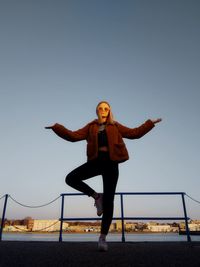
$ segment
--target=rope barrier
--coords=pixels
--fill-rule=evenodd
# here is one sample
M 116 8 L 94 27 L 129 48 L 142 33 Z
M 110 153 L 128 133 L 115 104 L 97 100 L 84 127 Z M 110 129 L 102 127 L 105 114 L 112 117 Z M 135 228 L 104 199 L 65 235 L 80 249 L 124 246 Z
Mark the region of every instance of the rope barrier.
M 58 200 L 61 196 L 59 196 L 51 201 L 47 203 L 41 205 L 33 206 L 23 204 L 18 201 L 12 197 L 13 196 L 8 195 L 11 200 L 13 200 L 13 201 L 21 206 L 28 208 L 39 208 L 47 206 Z M 200 201 L 197 200 L 187 194 L 185 194 L 186 196 L 195 202 L 199 204 L 200 204 Z M 4 198 L 5 196 L 4 194 L 0 199 L 0 200 Z
M 187 194 L 186 195 L 187 197 L 199 204 L 200 204 L 200 201 L 197 200 L 193 198 Z
M 36 206 L 32 206 L 23 204 L 19 202 L 9 195 L 9 198 L 15 202 L 16 203 L 20 205 L 21 206 L 28 208 L 39 208 L 44 207 L 51 204 L 60 198 L 62 196 L 60 196 L 53 200 L 45 204 Z
M 4 198 L 5 196 L 4 194 L 0 199 L 0 200 Z

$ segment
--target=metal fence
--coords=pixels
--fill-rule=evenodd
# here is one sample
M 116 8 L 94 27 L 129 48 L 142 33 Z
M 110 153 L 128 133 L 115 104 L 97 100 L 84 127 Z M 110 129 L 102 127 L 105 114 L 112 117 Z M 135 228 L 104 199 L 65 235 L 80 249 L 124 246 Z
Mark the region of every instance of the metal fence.
M 186 233 L 187 237 L 187 241 L 190 242 L 191 240 L 190 233 L 188 225 L 188 220 L 191 219 L 187 217 L 187 213 L 185 201 L 185 194 L 189 197 L 186 193 L 182 192 L 119 192 L 114 194 L 120 196 L 120 206 L 121 216 L 117 217 L 113 217 L 113 220 L 120 220 L 122 225 L 122 234 L 121 241 L 125 243 L 125 230 L 124 221 L 127 220 L 174 220 L 172 221 L 183 220 L 185 223 Z M 178 195 L 182 198 L 183 216 L 181 217 L 130 217 L 124 216 L 124 196 L 128 196 L 126 195 Z M 57 200 L 61 197 L 61 214 L 59 219 L 60 221 L 59 242 L 62 242 L 63 226 L 63 222 L 66 221 L 86 221 L 101 220 L 101 218 L 99 217 L 88 218 L 86 217 L 82 218 L 76 217 L 77 218 L 65 217 L 64 215 L 64 211 L 65 197 L 74 196 L 76 196 L 85 195 L 81 193 L 63 193 L 58 197 L 50 202 L 46 204 L 38 206 L 29 206 L 22 204 L 14 199 L 9 195 L 7 194 L 0 198 L 1 199 L 5 198 L 4 199 L 3 211 L 1 220 L 0 237 L 0 242 L 2 239 L 2 235 L 5 218 L 8 199 L 9 198 L 10 198 L 18 204 L 25 207 L 33 208 L 37 208 L 46 206 L 52 203 Z
M 183 192 L 119 192 L 114 194 L 120 196 L 121 212 L 121 216 L 117 217 L 113 217 L 113 220 L 120 220 L 122 224 L 122 239 L 121 237 L 122 242 L 125 242 L 125 232 L 124 221 L 127 220 L 175 220 L 173 221 L 180 220 L 184 220 L 186 229 L 187 241 L 190 242 L 191 240 L 189 228 L 188 223 L 189 218 L 187 217 L 187 213 L 185 201 L 185 197 L 183 196 L 187 195 Z M 128 217 L 124 216 L 124 196 L 126 196 L 127 195 L 178 195 L 180 196 L 182 200 L 183 210 L 183 216 L 181 217 Z M 87 217 L 82 218 L 78 218 L 64 217 L 64 209 L 65 197 L 70 196 L 77 196 L 84 195 L 81 193 L 63 193 L 65 194 L 61 194 L 62 201 L 61 202 L 61 215 L 60 219 L 61 223 L 60 225 L 59 242 L 62 242 L 63 222 L 66 221 L 85 221 L 100 220 L 102 219 L 98 217 L 90 218 L 92 217 L 86 218 Z

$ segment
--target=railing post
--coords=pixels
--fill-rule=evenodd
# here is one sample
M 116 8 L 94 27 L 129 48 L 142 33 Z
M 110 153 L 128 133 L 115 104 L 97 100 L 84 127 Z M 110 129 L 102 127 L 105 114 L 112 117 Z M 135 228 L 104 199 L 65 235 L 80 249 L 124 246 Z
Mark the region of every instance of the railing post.
M 181 194 L 182 198 L 184 212 L 185 222 L 186 229 L 187 239 L 188 242 L 192 241 L 191 240 L 190 233 L 188 224 L 187 213 L 186 208 L 184 194 L 186 193 L 183 193 Z
M 59 242 L 62 242 L 62 235 L 63 221 L 64 207 L 64 196 L 65 195 L 61 194 L 62 198 L 61 206 L 61 210 L 60 225 L 60 229 L 59 238 Z
M 6 208 L 7 204 L 8 194 L 5 195 L 4 205 L 2 217 L 1 221 L 0 236 L 0 241 L 2 241 L 2 235 L 4 222 L 5 218 Z
M 125 233 L 124 228 L 124 216 L 123 201 L 123 194 L 120 194 L 121 206 L 121 216 L 122 230 L 122 242 L 125 242 L 125 234 L 124 231 Z

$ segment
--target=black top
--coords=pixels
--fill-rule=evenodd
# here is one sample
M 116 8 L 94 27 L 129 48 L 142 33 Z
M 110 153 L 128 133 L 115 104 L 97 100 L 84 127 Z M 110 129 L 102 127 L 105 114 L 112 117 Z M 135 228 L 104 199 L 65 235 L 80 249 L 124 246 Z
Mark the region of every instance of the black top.
M 98 137 L 98 147 L 105 147 L 106 146 L 107 148 L 108 144 L 107 136 L 106 132 L 105 127 L 104 129 L 100 130 L 102 129 L 99 130 Z

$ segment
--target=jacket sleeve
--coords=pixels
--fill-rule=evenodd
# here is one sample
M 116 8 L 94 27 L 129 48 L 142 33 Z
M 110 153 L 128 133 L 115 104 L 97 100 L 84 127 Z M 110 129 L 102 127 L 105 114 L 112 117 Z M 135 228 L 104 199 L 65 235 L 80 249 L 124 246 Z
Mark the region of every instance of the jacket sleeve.
M 133 139 L 137 139 L 140 138 L 150 131 L 154 126 L 154 124 L 151 120 L 147 120 L 147 121 L 138 127 L 134 128 L 129 128 L 117 122 L 117 126 L 123 138 Z
M 51 129 L 60 137 L 68 141 L 73 142 L 79 141 L 87 139 L 88 134 L 89 124 L 88 124 L 84 127 L 76 131 L 72 131 L 64 127 L 64 126 L 57 123 Z

